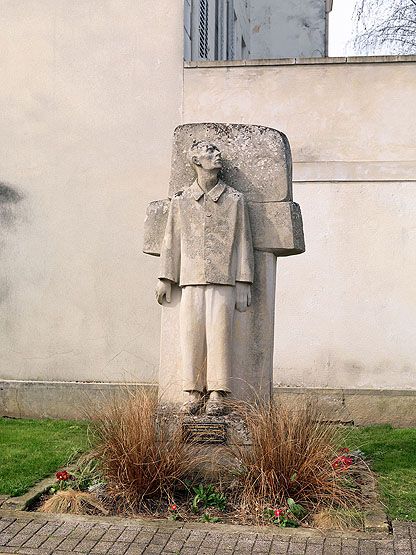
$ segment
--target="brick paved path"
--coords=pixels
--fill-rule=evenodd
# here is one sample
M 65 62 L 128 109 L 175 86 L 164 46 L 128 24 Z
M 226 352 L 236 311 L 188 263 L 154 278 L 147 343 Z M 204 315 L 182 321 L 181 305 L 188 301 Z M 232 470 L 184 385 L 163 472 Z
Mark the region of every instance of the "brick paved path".
M 187 523 L 110 518 L 84 517 L 65 515 L 47 515 L 39 513 L 25 513 L 0 510 L 0 555 L 11 553 L 26 555 L 79 555 L 84 554 L 111 555 L 168 554 L 195 555 L 280 554 L 305 555 L 416 555 L 416 523 L 396 523 L 393 527 L 393 535 L 366 535 L 362 533 L 344 533 L 325 536 L 314 530 L 289 530 L 221 525 L 204 525 L 197 523 Z

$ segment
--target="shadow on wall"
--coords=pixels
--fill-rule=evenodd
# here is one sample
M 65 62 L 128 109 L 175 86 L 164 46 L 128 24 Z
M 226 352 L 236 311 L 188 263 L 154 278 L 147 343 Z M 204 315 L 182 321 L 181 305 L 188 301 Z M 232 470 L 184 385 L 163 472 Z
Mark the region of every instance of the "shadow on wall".
M 0 181 L 0 227 L 9 229 L 12 228 L 19 218 L 19 211 L 17 206 L 24 198 L 22 194 L 15 188 L 9 184 Z
M 7 251 L 12 235 L 18 226 L 19 222 L 23 220 L 23 213 L 21 203 L 24 199 L 24 195 L 15 187 L 7 183 L 0 181 L 0 304 L 6 300 L 10 292 L 10 281 L 6 272 L 8 255 Z

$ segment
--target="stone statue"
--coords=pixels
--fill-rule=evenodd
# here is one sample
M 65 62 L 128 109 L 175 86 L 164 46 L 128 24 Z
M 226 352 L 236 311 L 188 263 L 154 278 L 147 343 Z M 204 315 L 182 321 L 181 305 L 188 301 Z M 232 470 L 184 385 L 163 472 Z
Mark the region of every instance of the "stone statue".
M 305 250 L 300 208 L 293 200 L 292 191 L 290 146 L 284 134 L 268 127 L 239 124 L 196 123 L 177 126 L 174 135 L 170 185 L 167 199 L 151 202 L 146 212 L 143 252 L 160 257 L 160 268 L 156 296 L 162 307 L 162 317 L 159 380 L 159 396 L 164 405 L 181 406 L 184 412 L 195 415 L 205 407 L 206 414 L 215 416 L 224 413 L 227 395 L 247 402 L 270 401 L 273 381 L 274 313 L 277 258 L 300 254 Z
M 182 289 L 180 312 L 180 339 L 183 367 L 183 390 L 189 394 L 189 398 L 182 407 L 184 411 L 193 414 L 202 408 L 204 396 L 208 395 L 205 410 L 208 415 L 217 415 L 223 412 L 223 398 L 230 393 L 230 380 L 232 369 L 232 343 L 234 311 L 245 312 L 251 303 L 251 286 L 254 274 L 254 262 L 252 240 L 248 213 L 243 194 L 224 183 L 218 176 L 222 166 L 221 153 L 216 146 L 206 141 L 195 141 L 190 148 L 188 157 L 197 177 L 191 186 L 175 194 L 171 202 L 161 252 L 161 264 L 156 296 L 159 303 L 170 302 L 172 283 L 177 283 Z

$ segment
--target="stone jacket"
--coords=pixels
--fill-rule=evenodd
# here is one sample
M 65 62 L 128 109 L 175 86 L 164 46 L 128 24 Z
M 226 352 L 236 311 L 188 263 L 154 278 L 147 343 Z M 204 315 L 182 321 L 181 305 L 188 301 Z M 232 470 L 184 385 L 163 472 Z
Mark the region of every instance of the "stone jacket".
M 161 251 L 161 262 L 159 278 L 171 280 L 181 286 L 214 284 L 235 285 L 236 281 L 253 283 L 254 264 L 252 240 L 247 208 L 242 194 L 220 180 L 206 195 L 196 181 L 189 187 L 175 194 L 171 201 L 165 233 Z

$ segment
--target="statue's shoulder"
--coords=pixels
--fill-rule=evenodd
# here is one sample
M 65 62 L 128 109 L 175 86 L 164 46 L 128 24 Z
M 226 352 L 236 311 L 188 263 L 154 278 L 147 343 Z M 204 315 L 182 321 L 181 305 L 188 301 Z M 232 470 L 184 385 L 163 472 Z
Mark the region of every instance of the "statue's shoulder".
M 182 190 L 175 192 L 172 198 L 173 199 L 171 200 L 176 199 L 178 200 L 182 198 L 184 191 L 185 190 Z
M 244 199 L 244 194 L 239 191 L 235 189 L 229 185 L 225 185 L 225 192 L 229 195 L 237 199 Z

